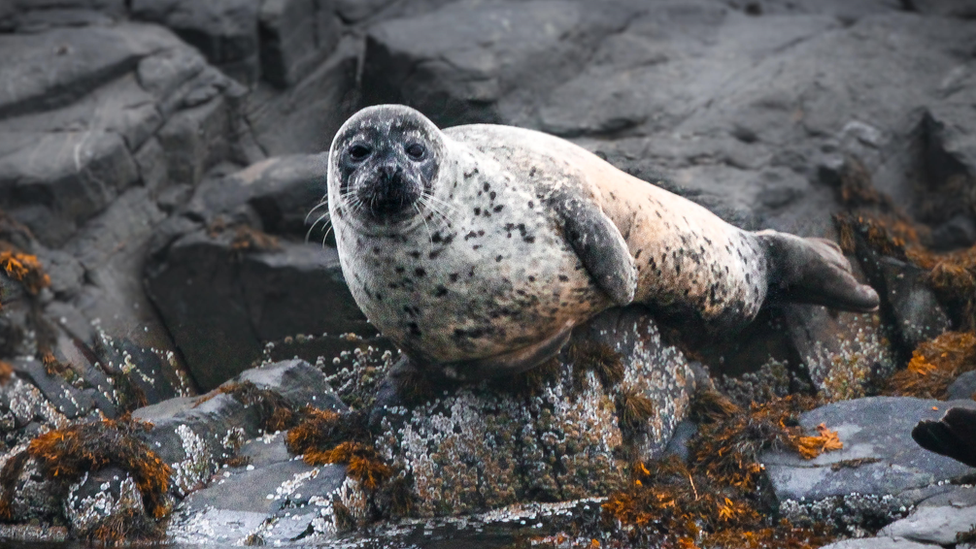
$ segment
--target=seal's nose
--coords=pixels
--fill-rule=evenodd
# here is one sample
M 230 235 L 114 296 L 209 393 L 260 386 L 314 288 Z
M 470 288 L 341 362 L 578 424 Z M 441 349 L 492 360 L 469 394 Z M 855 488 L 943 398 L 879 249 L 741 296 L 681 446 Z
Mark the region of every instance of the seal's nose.
M 391 162 L 378 166 L 377 171 L 377 175 L 380 182 L 386 184 L 395 184 L 403 177 L 403 167 L 397 164 Z

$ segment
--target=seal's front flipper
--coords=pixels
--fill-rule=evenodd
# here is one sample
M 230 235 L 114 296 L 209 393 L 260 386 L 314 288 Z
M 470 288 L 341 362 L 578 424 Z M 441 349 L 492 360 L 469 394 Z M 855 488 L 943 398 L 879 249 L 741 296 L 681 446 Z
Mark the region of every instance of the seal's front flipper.
M 794 235 L 769 230 L 754 233 L 766 249 L 767 260 L 771 269 L 769 283 L 770 297 L 778 300 L 822 305 L 836 309 L 855 312 L 868 312 L 876 310 L 879 304 L 878 294 L 869 286 L 860 283 L 852 276 L 850 264 L 836 244 L 824 239 L 799 237 Z
M 598 287 L 610 297 L 614 304 L 622 306 L 632 303 L 636 291 L 637 275 L 635 265 L 625 240 L 615 225 L 593 201 L 572 197 L 568 194 L 552 198 L 551 205 L 561 218 L 565 237 Z

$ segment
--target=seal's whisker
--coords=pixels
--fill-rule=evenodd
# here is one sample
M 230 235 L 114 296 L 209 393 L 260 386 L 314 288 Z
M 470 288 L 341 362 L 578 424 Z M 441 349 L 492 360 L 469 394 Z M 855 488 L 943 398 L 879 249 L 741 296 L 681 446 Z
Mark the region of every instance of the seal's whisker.
M 429 243 L 433 243 L 433 237 L 429 226 L 423 213 L 416 202 L 412 204 L 413 209 L 417 212 L 417 214 L 421 219 L 425 227 L 426 233 L 427 231 Z
M 328 202 L 327 195 L 315 206 L 309 211 L 305 217 L 304 221 L 307 225 L 309 219 L 314 212 L 323 206 L 327 206 Z
M 332 221 L 330 216 L 328 212 L 325 212 L 316 219 L 314 223 L 310 227 L 307 232 L 305 238 L 305 244 L 309 243 L 309 240 L 312 233 L 317 225 L 324 220 L 327 231 L 331 231 L 332 227 Z
M 452 218 L 445 213 L 441 208 L 442 206 L 437 202 L 429 199 L 434 197 L 427 195 L 421 195 L 420 200 L 419 200 L 424 207 L 428 209 L 433 213 L 449 227 L 452 227 Z

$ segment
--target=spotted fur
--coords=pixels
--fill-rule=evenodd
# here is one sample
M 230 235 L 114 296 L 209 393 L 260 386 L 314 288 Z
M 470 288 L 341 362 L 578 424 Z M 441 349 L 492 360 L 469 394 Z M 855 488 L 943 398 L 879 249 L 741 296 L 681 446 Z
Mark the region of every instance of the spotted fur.
M 708 326 L 733 327 L 753 319 L 771 291 L 790 287 L 780 262 L 771 261 L 769 241 L 779 242 L 778 232 L 750 233 L 731 226 L 697 204 L 628 175 L 572 143 L 539 132 L 497 125 L 466 125 L 440 131 L 422 115 L 408 107 L 387 105 L 362 110 L 340 129 L 330 151 L 328 186 L 329 206 L 343 271 L 353 296 L 371 322 L 418 363 L 458 378 L 478 378 L 526 369 L 557 353 L 573 327 L 609 307 L 638 301 L 662 310 L 693 316 Z M 353 139 L 361 139 L 365 131 L 372 136 L 394 133 L 423 141 L 435 156 L 436 176 L 427 183 L 413 215 L 395 222 L 368 222 L 348 198 L 349 185 L 369 185 L 342 171 L 342 153 Z

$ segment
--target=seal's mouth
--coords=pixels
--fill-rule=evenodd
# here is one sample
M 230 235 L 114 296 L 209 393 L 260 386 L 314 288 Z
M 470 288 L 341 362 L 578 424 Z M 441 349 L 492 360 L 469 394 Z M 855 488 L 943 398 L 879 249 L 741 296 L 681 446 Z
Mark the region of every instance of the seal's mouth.
M 364 175 L 363 180 L 357 187 L 356 195 L 362 207 L 362 211 L 372 220 L 382 222 L 392 222 L 401 221 L 416 212 L 416 203 L 420 200 L 423 187 L 421 183 L 401 166 L 397 164 L 388 164 L 377 167 Z

